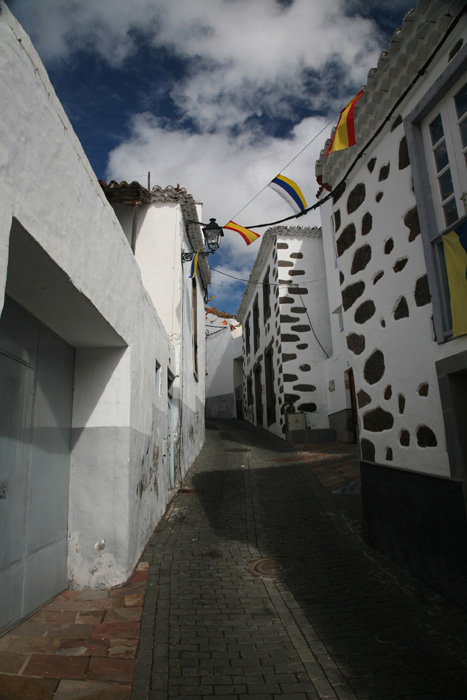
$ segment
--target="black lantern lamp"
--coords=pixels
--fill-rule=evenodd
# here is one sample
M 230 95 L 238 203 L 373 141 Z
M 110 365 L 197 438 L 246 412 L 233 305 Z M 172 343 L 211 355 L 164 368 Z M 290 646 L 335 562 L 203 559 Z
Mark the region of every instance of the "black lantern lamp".
M 200 222 L 191 220 L 187 223 L 195 223 L 202 226 L 205 242 L 205 246 L 210 250 L 200 251 L 197 253 L 201 256 L 206 256 L 214 253 L 220 248 L 220 238 L 224 236 L 223 229 L 217 223 L 215 218 L 211 218 L 209 224 L 203 224 Z M 182 250 L 182 262 L 191 261 L 196 253 L 194 252 L 186 252 Z

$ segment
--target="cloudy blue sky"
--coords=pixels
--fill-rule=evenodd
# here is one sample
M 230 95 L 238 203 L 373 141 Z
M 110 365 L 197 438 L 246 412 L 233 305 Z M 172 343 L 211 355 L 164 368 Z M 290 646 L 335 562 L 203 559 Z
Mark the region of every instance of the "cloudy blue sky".
M 31 37 L 98 178 L 146 182 L 150 170 L 152 185 L 182 185 L 203 205 L 204 221 L 214 216 L 221 225 L 232 219 L 244 226 L 281 219 L 292 213 L 285 202 L 265 185 L 280 172 L 298 182 L 309 205 L 316 201 L 315 161 L 343 106 L 357 93 L 407 11 L 416 4 L 416 0 L 8 0 L 7 4 Z M 227 231 L 220 252 L 210 258 L 211 267 L 240 278 L 247 278 L 259 247 L 259 241 L 247 247 L 237 234 Z M 245 284 L 214 272 L 212 289 L 217 309 L 235 313 Z M 319 214 L 315 211 L 299 219 L 299 225 L 319 225 Z

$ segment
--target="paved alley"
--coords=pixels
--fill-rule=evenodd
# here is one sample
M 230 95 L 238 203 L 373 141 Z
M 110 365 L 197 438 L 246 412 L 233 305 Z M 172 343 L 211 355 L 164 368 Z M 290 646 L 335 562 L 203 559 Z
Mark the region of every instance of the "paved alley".
M 360 536 L 359 496 L 355 494 L 356 461 L 354 447 L 337 445 L 294 452 L 282 441 L 243 422 L 217 422 L 208 424 L 207 443 L 147 548 L 143 559 L 150 564 L 132 700 L 179 698 L 230 700 L 254 700 L 338 698 L 344 700 L 377 698 L 415 700 L 463 700 L 467 699 L 466 615 L 386 561 L 364 544 Z
M 467 700 L 466 614 L 369 548 L 362 539 L 356 446 L 326 443 L 291 447 L 286 443 L 241 421 L 208 423 L 206 445 L 171 502 L 130 581 L 124 587 L 97 591 L 65 591 L 0 639 L 0 700 L 170 700 L 174 698 L 226 700 L 324 700 Z

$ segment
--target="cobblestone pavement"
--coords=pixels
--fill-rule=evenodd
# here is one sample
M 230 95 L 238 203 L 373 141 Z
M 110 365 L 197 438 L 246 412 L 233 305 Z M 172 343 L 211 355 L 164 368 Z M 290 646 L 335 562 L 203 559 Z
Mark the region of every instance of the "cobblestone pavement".
M 356 476 L 353 450 L 311 449 L 294 452 L 286 443 L 243 422 L 217 422 L 209 424 L 206 445 L 171 504 L 142 557 L 149 567 L 132 700 L 169 700 L 175 698 L 230 700 L 319 699 L 364 700 L 372 698 L 408 700 L 467 700 L 466 614 L 442 599 L 370 549 L 361 539 L 359 523 L 359 496 L 345 486 Z

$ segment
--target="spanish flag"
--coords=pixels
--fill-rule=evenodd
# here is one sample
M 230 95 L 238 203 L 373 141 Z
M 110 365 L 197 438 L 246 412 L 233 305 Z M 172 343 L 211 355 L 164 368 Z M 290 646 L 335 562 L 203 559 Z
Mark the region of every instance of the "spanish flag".
M 298 185 L 292 180 L 283 175 L 279 174 L 270 182 L 268 186 L 280 195 L 291 207 L 293 211 L 297 214 L 305 210 L 307 206 L 306 201 Z
M 336 128 L 330 145 L 326 154 L 327 157 L 331 152 L 345 149 L 356 144 L 354 118 L 354 112 L 355 106 L 363 91 L 362 90 L 351 100 L 341 112 L 338 123 Z
M 197 250 L 192 260 L 191 272 L 189 276 L 189 278 L 195 278 L 197 269 L 199 251 Z
M 261 236 L 258 234 L 250 230 L 239 225 L 232 221 L 230 221 L 222 228 L 232 230 L 240 234 L 245 241 L 246 245 L 250 245 L 252 243 Z
M 464 221 L 461 225 L 442 236 L 447 272 L 450 297 L 450 302 L 453 326 L 453 337 L 467 334 L 467 221 Z

